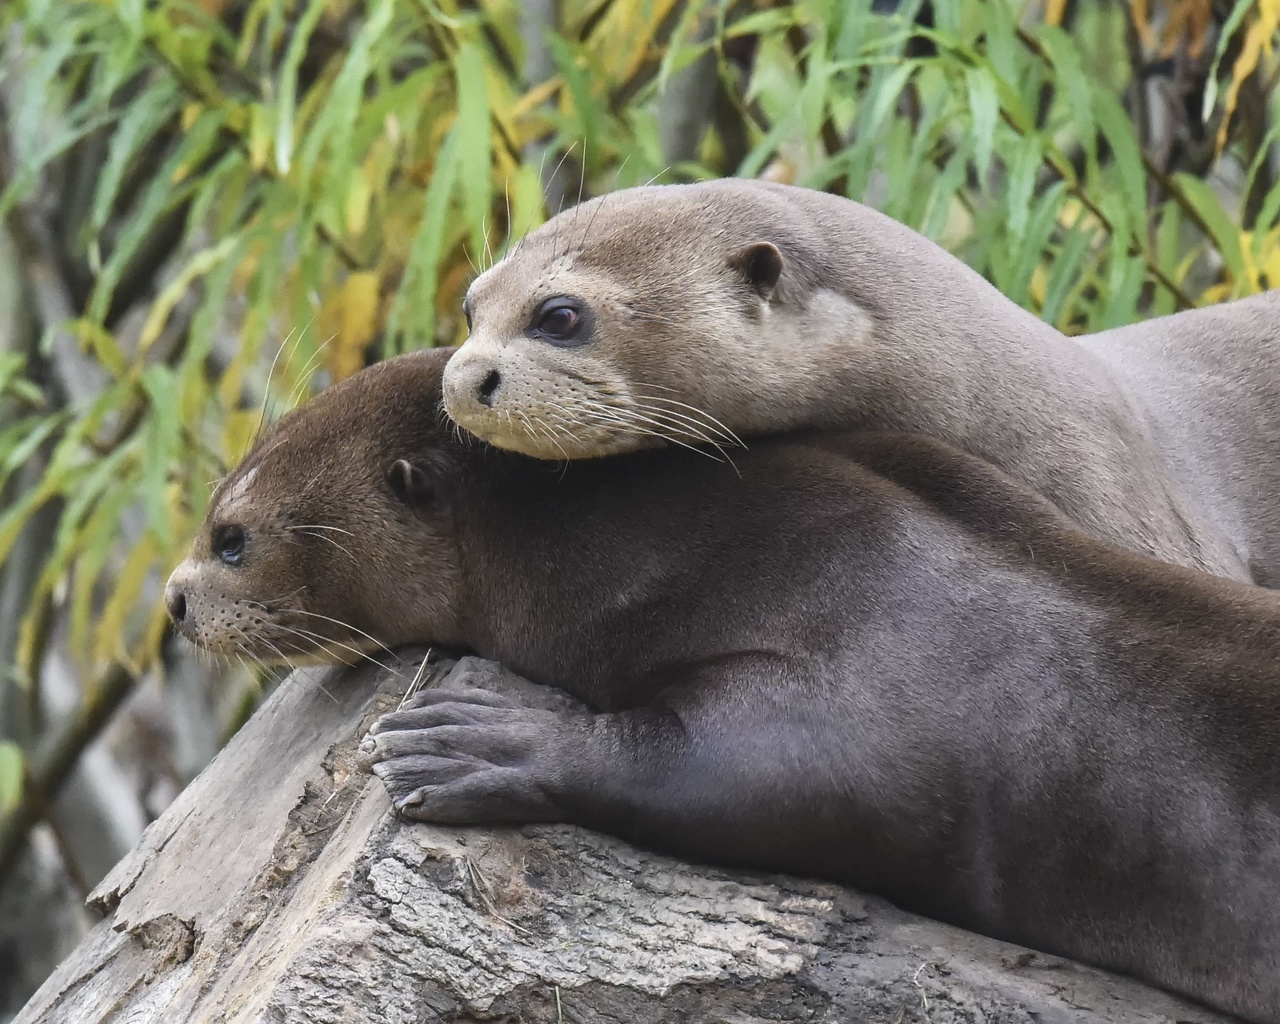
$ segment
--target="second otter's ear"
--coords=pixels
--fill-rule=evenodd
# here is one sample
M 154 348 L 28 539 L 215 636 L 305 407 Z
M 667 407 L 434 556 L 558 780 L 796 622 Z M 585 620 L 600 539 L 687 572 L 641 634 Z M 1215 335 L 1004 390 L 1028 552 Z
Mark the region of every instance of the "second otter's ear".
M 387 469 L 387 480 L 394 493 L 407 504 L 419 508 L 431 500 L 436 490 L 432 474 L 428 467 L 414 463 L 405 459 L 398 459 Z
M 773 296 L 783 268 L 783 258 L 778 248 L 771 243 L 762 241 L 753 243 L 735 252 L 730 258 L 730 265 L 737 269 L 765 301 L 769 301 Z

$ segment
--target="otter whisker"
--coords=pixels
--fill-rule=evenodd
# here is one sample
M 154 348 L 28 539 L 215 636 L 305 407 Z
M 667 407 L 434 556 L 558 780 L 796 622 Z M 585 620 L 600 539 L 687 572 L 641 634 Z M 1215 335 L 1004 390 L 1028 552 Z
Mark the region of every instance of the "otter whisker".
M 298 331 L 295 340 L 295 329 L 291 329 L 286 335 L 279 346 L 271 364 L 265 381 L 262 400 L 260 408 L 258 421 L 253 436 L 254 442 L 260 437 L 266 417 L 267 407 L 270 396 L 270 384 L 279 360 L 285 349 L 291 342 L 295 343 L 301 339 L 302 331 Z
M 631 414 L 636 417 L 642 417 L 659 428 L 669 431 L 675 436 L 682 437 L 698 443 L 706 443 L 720 449 L 723 443 L 713 436 L 707 433 L 705 429 L 668 415 L 661 411 L 637 406 Z
M 556 212 L 557 216 L 553 218 L 556 226 L 552 244 L 552 253 L 558 253 L 561 222 L 558 215 L 563 209 L 563 198 L 562 194 L 559 198 L 559 204 Z M 576 139 L 565 151 L 554 169 L 549 180 L 553 182 L 557 180 L 565 162 L 576 147 Z
M 607 192 L 598 198 L 595 209 L 589 219 L 579 244 L 580 248 L 584 246 L 589 236 L 595 220 L 609 196 Z M 584 162 L 584 173 L 585 171 L 585 160 Z
M 332 538 L 326 535 L 297 527 L 287 527 L 289 531 L 322 540 L 334 546 L 344 553 L 354 562 L 359 562 L 352 552 L 344 545 Z
M 356 536 L 353 532 L 345 529 L 329 525 L 310 523 L 296 524 L 285 527 L 289 530 L 327 530 L 340 533 L 353 538 Z
M 292 613 L 307 615 L 319 618 L 342 627 L 360 635 L 369 640 L 387 653 L 394 656 L 394 651 L 376 638 L 371 635 L 344 621 L 318 613 L 301 609 L 290 609 Z
M 245 601 L 249 606 L 265 612 L 270 613 L 271 605 L 281 605 L 307 589 L 305 585 L 302 585 L 289 592 L 273 597 L 260 600 L 251 600 Z
M 635 407 L 624 407 L 612 408 L 591 402 L 587 415 L 594 415 L 597 422 L 613 422 L 637 431 L 646 436 L 653 436 L 704 455 L 714 460 L 727 462 L 738 472 L 736 465 L 724 450 L 722 444 L 706 434 L 703 429 L 691 429 L 689 425 L 670 418 L 673 414 L 665 410 L 646 409 L 647 415 Z M 682 438 L 699 441 L 713 447 L 720 456 L 714 455 L 702 448 L 687 444 Z M 640 424 L 647 424 L 651 429 L 644 429 Z
M 580 166 L 580 178 L 576 206 L 574 220 L 576 221 L 583 199 L 585 184 L 585 178 L 587 159 L 587 140 L 584 136 L 583 145 L 583 154 Z
M 336 704 L 340 703 L 335 696 L 316 678 L 314 682 L 318 689 L 327 696 L 330 700 Z M 293 671 L 297 672 L 297 666 L 287 659 L 286 660 Z M 319 644 L 311 641 L 315 646 L 316 650 L 322 651 L 325 649 Z M 268 642 L 268 646 L 280 653 L 278 648 Z M 277 623 L 276 625 L 280 626 L 287 630 L 291 628 Z M 292 633 L 297 631 L 290 630 Z M 303 639 L 307 639 L 305 635 Z
M 525 424 L 529 431 L 537 436 L 544 436 L 559 450 L 561 455 L 567 463 L 568 457 L 563 447 L 549 430 L 545 429 L 541 429 L 532 422 L 529 416 L 520 410 L 520 417 Z M 545 421 L 543 421 L 543 427 L 545 427 Z
M 259 641 L 273 651 L 280 659 L 283 664 L 287 665 L 290 671 L 296 671 L 297 665 L 277 646 L 265 637 L 259 637 Z M 241 635 L 245 635 L 242 630 Z
M 301 637 L 313 645 L 316 651 L 331 654 L 330 647 L 338 647 L 366 660 L 375 665 L 388 671 L 399 678 L 404 679 L 403 674 L 373 657 L 369 653 L 351 645 L 315 632 L 276 622 L 274 626 Z
M 508 174 L 504 179 L 505 220 L 506 230 L 506 234 L 503 244 L 503 250 L 509 248 L 511 233 L 511 209 L 509 185 L 510 183 L 510 175 Z
M 269 640 L 264 637 L 259 637 L 260 642 L 264 644 L 272 650 L 289 668 L 291 672 L 296 672 L 298 667 L 279 647 Z M 338 703 L 337 699 L 317 681 L 317 685 L 334 703 Z M 282 624 L 276 623 L 277 627 Z
M 657 402 L 687 410 L 690 415 L 678 413 L 673 410 L 669 411 L 670 415 L 679 416 L 703 427 L 712 429 L 729 443 L 746 448 L 745 444 L 731 429 L 703 410 L 679 401 L 659 396 L 645 396 L 640 408 L 648 408 L 644 403 Z
M 259 656 L 255 654 L 252 650 L 239 640 L 233 636 L 233 642 L 239 650 L 243 652 L 243 656 L 238 656 L 242 664 L 249 671 L 249 664 L 245 662 L 246 655 L 262 674 L 268 675 L 272 674 L 271 667 Z M 243 630 L 239 630 L 240 636 L 245 636 Z M 293 664 L 289 663 L 291 668 Z
M 664 169 L 660 171 L 645 182 L 645 186 L 651 185 L 663 175 L 671 170 L 671 165 L 667 165 Z
M 316 351 L 304 366 L 298 383 L 290 394 L 290 408 L 296 406 L 302 397 L 302 393 L 306 390 L 315 374 L 319 369 L 319 361 L 323 356 L 325 350 L 337 335 L 332 335 L 320 343 Z
M 639 415 L 633 410 L 628 410 L 625 416 L 612 409 L 603 406 L 595 407 L 590 406 L 584 410 L 584 415 L 593 417 L 595 422 L 602 424 L 614 424 L 631 430 L 643 436 L 651 436 L 690 450 L 718 462 L 730 461 L 711 452 L 681 440 L 679 434 L 674 435 L 666 430 L 653 428 L 663 426 L 658 422 Z M 704 439 L 714 447 L 718 448 L 712 440 Z
M 669 439 L 684 438 L 712 445 L 719 449 L 719 444 L 702 429 L 698 429 L 680 421 L 665 411 L 634 406 L 623 409 L 607 408 L 611 418 L 616 421 L 637 424 L 644 423 L 659 431 L 658 435 Z
M 297 493 L 304 494 L 308 493 L 310 489 L 323 475 L 326 471 L 327 467 L 322 466 L 307 482 Z

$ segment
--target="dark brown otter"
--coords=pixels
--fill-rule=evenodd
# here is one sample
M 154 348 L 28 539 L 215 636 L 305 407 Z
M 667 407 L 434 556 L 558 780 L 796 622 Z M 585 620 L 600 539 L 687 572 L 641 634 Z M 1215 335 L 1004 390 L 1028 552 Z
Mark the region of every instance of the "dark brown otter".
M 435 822 L 570 821 L 697 859 L 826 877 L 885 894 L 903 906 L 977 931 L 1137 976 L 1262 1024 L 1280 1024 L 1280 607 L 1276 594 L 1133 556 L 1076 532 L 1055 509 L 988 465 L 925 437 L 828 433 L 761 438 L 730 465 L 677 449 L 555 466 L 461 438 L 439 412 L 444 352 L 394 358 L 345 381 L 279 422 L 214 496 L 205 530 L 166 593 L 181 632 L 211 649 L 263 656 L 342 653 L 415 640 L 463 645 L 584 700 L 594 711 L 573 716 L 510 706 L 487 691 L 429 693 L 379 722 L 365 743 L 400 812 Z
M 660 443 L 702 443 L 801 428 L 901 430 L 927 434 L 992 463 L 1057 505 L 1089 533 L 1140 553 L 1263 585 L 1280 584 L 1280 292 L 1071 339 L 1017 305 L 935 243 L 872 209 L 832 194 L 760 181 L 726 180 L 622 190 L 566 211 L 530 234 L 472 284 L 465 303 L 472 332 L 445 374 L 446 407 L 457 423 L 492 444 L 551 460 L 610 455 Z

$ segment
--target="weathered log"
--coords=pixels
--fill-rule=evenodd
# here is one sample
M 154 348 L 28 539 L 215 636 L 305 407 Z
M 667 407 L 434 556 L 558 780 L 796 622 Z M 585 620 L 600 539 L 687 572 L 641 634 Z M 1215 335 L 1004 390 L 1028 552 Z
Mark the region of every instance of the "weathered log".
M 106 917 L 18 1014 L 18 1024 L 89 1022 L 417 1022 L 440 1021 L 610 1022 L 971 1022 L 1223 1022 L 1224 1018 L 1132 981 L 906 914 L 882 900 L 830 884 L 689 865 L 576 827 L 448 828 L 404 823 L 393 816 L 381 783 L 358 768 L 358 740 L 375 716 L 397 705 L 422 663 L 408 656 L 390 669 L 301 670 L 279 689 L 90 896 Z M 481 672 L 485 684 L 547 707 L 567 699 L 472 658 L 455 665 L 433 664 L 422 672 L 448 687 Z

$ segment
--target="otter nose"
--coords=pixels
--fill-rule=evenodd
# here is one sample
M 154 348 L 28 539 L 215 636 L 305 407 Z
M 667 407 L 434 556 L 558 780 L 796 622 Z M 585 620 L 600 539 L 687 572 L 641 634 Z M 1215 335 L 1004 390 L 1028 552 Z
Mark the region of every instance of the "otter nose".
M 480 383 L 477 392 L 477 400 L 487 407 L 492 405 L 494 396 L 501 383 L 501 376 L 497 370 L 493 368 Z
M 166 586 L 164 598 L 168 612 L 175 625 L 181 625 L 185 620 L 187 608 L 185 594 L 171 579 Z

